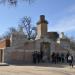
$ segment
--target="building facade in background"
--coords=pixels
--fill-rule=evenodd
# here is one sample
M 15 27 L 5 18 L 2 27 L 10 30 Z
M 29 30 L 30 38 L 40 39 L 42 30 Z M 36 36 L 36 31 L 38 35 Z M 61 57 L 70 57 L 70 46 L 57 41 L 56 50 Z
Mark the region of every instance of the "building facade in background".
M 51 55 L 53 52 L 58 53 L 56 52 L 60 53 L 64 53 L 65 54 L 69 51 L 75 55 L 74 49 L 73 52 L 71 48 L 70 50 L 70 40 L 65 37 L 63 32 L 62 34 L 61 32 L 61 37 L 59 37 L 55 39 L 56 36 L 55 35 L 56 32 L 48 32 L 48 25 L 47 27 L 48 23 L 47 20 L 46 20 L 44 15 L 41 15 L 39 21 L 37 23 L 37 35 L 35 39 L 36 40 L 27 40 L 29 39 L 25 38 L 25 35 L 23 31 L 21 30 L 20 32 L 16 31 L 17 32 L 12 33 L 9 39 L 4 39 L 0 41 L 0 63 L 23 63 L 21 62 L 26 63 L 32 63 L 33 61 L 33 53 L 37 51 L 38 52 L 43 52 L 43 57 L 48 57 L 44 59 L 46 60 L 44 61 L 51 61 Z

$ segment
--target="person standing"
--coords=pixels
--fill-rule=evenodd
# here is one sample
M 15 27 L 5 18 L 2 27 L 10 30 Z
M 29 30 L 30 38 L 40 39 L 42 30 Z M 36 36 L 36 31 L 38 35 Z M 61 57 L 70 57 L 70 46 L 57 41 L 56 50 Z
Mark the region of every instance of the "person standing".
M 43 51 L 41 49 L 40 54 L 40 60 L 42 63 L 43 57 Z
M 40 63 L 40 51 L 39 53 L 38 51 L 37 56 L 38 63 Z
M 36 56 L 34 51 L 32 57 L 33 55 L 33 63 L 36 64 Z
M 69 51 L 66 55 L 66 60 L 68 64 L 68 58 L 70 54 Z
M 62 53 L 61 56 L 61 62 L 64 63 L 64 53 Z

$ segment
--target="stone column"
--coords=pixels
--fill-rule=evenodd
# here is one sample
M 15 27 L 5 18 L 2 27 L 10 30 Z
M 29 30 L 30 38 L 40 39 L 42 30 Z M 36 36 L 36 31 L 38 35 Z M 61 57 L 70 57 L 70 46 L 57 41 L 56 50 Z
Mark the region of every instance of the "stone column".
M 4 48 L 2 51 L 2 63 L 4 63 Z

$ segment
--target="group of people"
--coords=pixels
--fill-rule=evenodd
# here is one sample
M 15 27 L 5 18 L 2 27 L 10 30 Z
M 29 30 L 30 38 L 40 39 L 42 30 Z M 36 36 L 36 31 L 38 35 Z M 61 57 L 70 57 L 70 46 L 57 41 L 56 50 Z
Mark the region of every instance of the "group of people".
M 51 56 L 52 60 L 52 63 L 56 63 L 54 64 L 62 62 L 60 63 L 62 63 L 66 62 L 64 63 L 69 63 L 69 65 L 73 67 L 73 57 L 71 53 L 70 55 L 69 51 L 65 56 L 64 53 L 58 54 L 60 53 L 55 53 L 53 52 Z
M 67 54 L 61 53 L 62 54 L 53 52 L 51 56 L 51 59 L 49 59 L 53 62 L 51 63 L 56 63 L 54 64 L 59 63 L 69 63 L 69 65 L 73 67 L 73 57 L 71 53 L 70 55 L 69 51 Z M 44 58 L 42 50 L 41 52 L 36 51 L 32 53 L 34 54 L 32 55 L 33 57 L 33 63 L 36 63 L 34 64 L 39 63 L 43 61 L 43 56 Z
M 42 52 L 34 51 L 32 57 L 33 55 L 33 63 L 36 63 L 34 64 L 39 63 L 42 61 L 43 56 L 43 52 L 41 51 Z
M 63 53 L 62 54 L 56 53 L 53 52 L 51 56 L 52 62 L 52 63 L 56 63 L 55 64 L 60 62 L 64 63 L 65 59 L 64 57 L 65 57 Z

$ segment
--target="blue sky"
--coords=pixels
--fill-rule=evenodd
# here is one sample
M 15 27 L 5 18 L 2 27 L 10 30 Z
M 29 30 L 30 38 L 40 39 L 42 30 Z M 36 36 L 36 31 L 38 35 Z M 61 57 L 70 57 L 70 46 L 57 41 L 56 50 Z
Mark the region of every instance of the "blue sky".
M 19 2 L 18 6 L 14 7 L 7 5 L 5 5 L 1 4 L 0 7 L 0 35 L 4 34 L 8 29 L 8 28 L 13 27 L 17 27 L 20 22 L 21 18 L 25 16 L 30 16 L 32 19 L 32 23 L 35 27 L 37 21 L 39 20 L 39 16 L 43 14 L 44 16 L 45 14 L 47 21 L 48 19 L 49 24 L 48 25 L 48 31 L 56 31 L 60 33 L 61 32 L 66 32 L 64 33 L 68 36 L 72 36 L 75 37 L 75 0 L 33 0 L 35 1 L 31 4 L 30 5 L 26 3 L 25 3 L 20 4 Z

